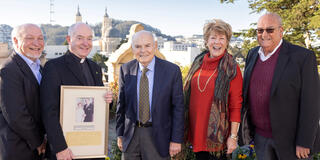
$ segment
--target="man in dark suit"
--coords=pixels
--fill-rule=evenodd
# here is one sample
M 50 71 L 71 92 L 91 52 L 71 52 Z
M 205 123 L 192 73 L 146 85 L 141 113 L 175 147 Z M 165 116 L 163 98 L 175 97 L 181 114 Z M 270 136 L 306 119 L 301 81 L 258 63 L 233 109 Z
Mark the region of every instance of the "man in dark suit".
M 92 102 L 90 102 L 87 98 L 85 101 L 86 104 L 84 106 L 84 110 L 86 117 L 85 115 L 84 122 L 92 122 L 93 120 L 93 114 L 94 110 Z
M 117 118 L 117 122 L 116 127 L 118 139 L 118 148 L 123 151 L 124 160 L 157 160 L 168 159 L 180 152 L 183 139 L 184 119 L 184 110 L 182 84 L 181 73 L 178 66 L 167 61 L 157 58 L 154 54 L 157 47 L 151 32 L 143 31 L 136 32 L 132 39 L 132 51 L 136 59 L 122 65 L 120 69 L 119 82 L 119 95 L 116 114 Z
M 0 68 L 0 138 L 0 160 L 35 160 L 40 159 L 39 154 L 44 153 L 45 140 L 44 139 L 44 130 L 41 119 L 40 112 L 39 84 L 41 79 L 40 64 L 39 58 L 44 48 L 44 40 L 41 29 L 37 26 L 33 24 L 24 24 L 16 27 L 12 32 L 12 40 L 14 48 L 14 51 L 8 59 L 4 62 Z
M 72 151 L 67 146 L 63 132 L 59 122 L 60 104 L 60 85 L 67 85 L 90 86 L 103 86 L 101 68 L 94 62 L 86 57 L 91 52 L 93 33 L 90 27 L 84 23 L 75 23 L 69 29 L 67 39 L 69 45 L 69 49 L 66 54 L 58 58 L 48 61 L 45 65 L 43 72 L 43 77 L 40 88 L 41 98 L 40 102 L 41 102 L 44 126 L 47 132 L 48 141 L 51 151 L 50 159 L 56 159 L 71 160 L 73 157 Z M 105 96 L 106 103 L 110 103 L 112 100 L 112 93 L 107 92 Z
M 319 124 L 320 112 L 320 87 L 315 54 L 311 51 L 295 45 L 283 40 L 283 29 L 280 16 L 274 13 L 267 13 L 260 18 L 257 25 L 257 38 L 260 46 L 250 50 L 247 57 L 244 76 L 243 103 L 242 139 L 244 143 L 249 143 L 250 139 L 254 137 L 255 149 L 259 160 L 294 159 L 306 158 L 311 159 L 311 155 L 320 151 L 320 128 Z

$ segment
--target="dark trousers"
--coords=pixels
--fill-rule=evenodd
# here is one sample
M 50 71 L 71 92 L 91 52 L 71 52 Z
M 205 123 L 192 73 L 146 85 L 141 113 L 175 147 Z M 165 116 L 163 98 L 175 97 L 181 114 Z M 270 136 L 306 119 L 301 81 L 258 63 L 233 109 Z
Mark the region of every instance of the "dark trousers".
M 220 157 L 216 157 L 216 156 L 210 154 L 209 152 L 202 151 L 200 152 L 195 152 L 196 158 L 196 160 L 226 160 L 228 159 L 225 154 Z
M 257 160 L 279 160 L 278 156 L 279 157 L 277 152 L 275 148 L 275 144 L 272 138 L 267 138 L 260 135 L 256 133 L 255 135 L 254 142 L 255 146 L 254 146 L 257 158 L 259 159 Z M 310 157 L 302 160 L 312 160 L 312 156 L 308 156 Z
M 122 159 L 125 160 L 170 160 L 170 156 L 165 157 L 161 157 L 160 155 L 156 149 L 154 142 L 153 144 L 152 135 L 152 127 L 136 127 L 134 133 L 133 137 L 130 142 L 127 149 L 123 154 Z

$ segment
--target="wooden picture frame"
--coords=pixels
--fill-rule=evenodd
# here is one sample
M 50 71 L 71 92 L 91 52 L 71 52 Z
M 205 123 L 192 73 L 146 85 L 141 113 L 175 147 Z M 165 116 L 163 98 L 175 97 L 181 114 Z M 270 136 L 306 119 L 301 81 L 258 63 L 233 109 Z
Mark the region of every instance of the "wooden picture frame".
M 63 132 L 65 138 L 69 148 L 71 149 L 76 159 L 89 158 L 106 158 L 108 153 L 108 135 L 109 113 L 109 106 L 104 100 L 104 96 L 109 87 L 87 86 L 68 86 L 62 85 L 61 88 L 60 115 L 60 122 Z

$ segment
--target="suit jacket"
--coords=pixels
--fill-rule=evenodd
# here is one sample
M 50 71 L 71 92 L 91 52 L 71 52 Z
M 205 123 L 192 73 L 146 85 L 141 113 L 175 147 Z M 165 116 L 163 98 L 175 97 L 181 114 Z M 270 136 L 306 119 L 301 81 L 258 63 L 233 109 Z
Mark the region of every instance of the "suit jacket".
M 94 110 L 93 105 L 91 102 L 90 104 L 86 104 L 84 107 L 84 111 L 86 115 L 84 119 L 84 122 L 92 122 L 93 118 L 93 114 Z
M 317 64 L 315 56 L 313 52 L 304 48 L 283 41 L 280 51 L 273 77 L 272 82 L 269 108 L 272 132 L 273 139 L 277 150 L 281 159 L 295 159 L 296 145 L 304 147 L 310 148 L 312 152 L 320 152 L 320 125 L 319 121 L 320 117 L 320 87 L 319 78 L 317 70 Z M 248 98 L 249 84 L 252 72 L 256 62 L 259 57 L 258 52 L 259 46 L 249 51 L 246 61 L 245 73 L 244 74 L 243 99 L 241 136 L 244 143 L 248 143 L 253 136 L 254 128 L 251 123 L 250 118 L 250 108 Z
M 37 150 L 35 149 L 43 143 L 44 131 L 41 118 L 39 91 L 39 85 L 32 71 L 24 60 L 16 53 L 13 53 L 3 64 L 0 69 L 0 92 L 1 90 L 0 99 L 0 160 L 19 160 L 23 159 L 30 160 L 38 159 Z
M 47 132 L 48 142 L 52 151 L 54 155 L 59 152 L 67 148 L 67 145 L 59 122 L 60 118 L 60 85 L 72 85 L 85 86 L 86 82 L 80 68 L 80 64 L 76 63 L 73 58 L 74 58 L 71 52 L 67 51 L 65 55 L 47 62 L 43 70 L 43 75 L 40 87 L 41 99 L 40 101 L 42 109 L 43 119 L 44 125 Z M 87 59 L 90 70 L 96 86 L 103 86 L 101 68 L 94 62 L 89 59 Z
M 155 57 L 155 67 L 151 109 L 152 119 L 152 139 L 160 155 L 164 157 L 169 155 L 169 146 L 170 142 L 182 143 L 184 131 L 184 110 L 183 95 L 181 73 L 179 67 L 167 61 Z M 123 145 L 123 149 L 125 152 L 133 136 L 137 119 L 137 77 L 139 65 L 137 60 L 134 60 L 122 65 L 120 69 L 119 80 L 119 94 L 116 113 L 117 121 L 116 128 L 117 132 L 117 136 L 122 136 Z

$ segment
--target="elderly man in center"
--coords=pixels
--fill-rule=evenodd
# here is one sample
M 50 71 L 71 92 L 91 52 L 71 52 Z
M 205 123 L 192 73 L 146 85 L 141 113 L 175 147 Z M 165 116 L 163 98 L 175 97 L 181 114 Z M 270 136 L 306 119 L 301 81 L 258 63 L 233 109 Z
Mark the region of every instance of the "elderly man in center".
M 228 45 L 232 35 L 232 30 L 230 24 L 218 19 L 214 19 L 205 25 L 203 30 L 204 34 L 205 45 L 207 50 L 196 57 L 191 67 L 187 76 L 184 89 L 186 100 L 186 130 L 187 142 L 191 143 L 193 151 L 195 154 L 197 160 L 226 159 L 227 155 L 232 153 L 237 148 L 238 130 L 240 119 L 240 112 L 242 101 L 242 75 L 239 67 L 234 59 L 227 51 Z
M 136 59 L 122 65 L 120 69 L 119 78 L 119 96 L 117 106 L 117 122 L 116 127 L 118 139 L 118 147 L 123 153 L 124 160 L 167 160 L 181 151 L 181 144 L 183 140 L 184 118 L 184 110 L 182 84 L 182 79 L 180 70 L 178 66 L 167 61 L 159 59 L 155 55 L 156 44 L 153 36 L 151 32 L 142 30 L 134 34 L 132 38 L 132 50 Z

